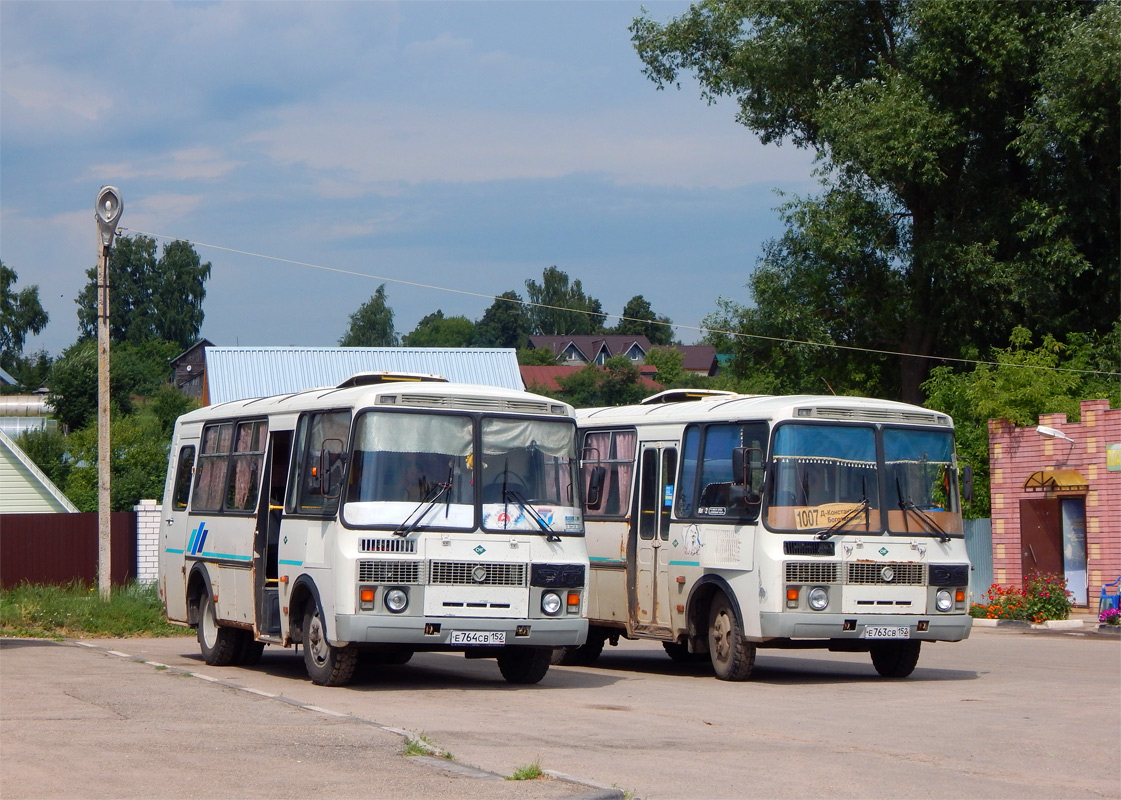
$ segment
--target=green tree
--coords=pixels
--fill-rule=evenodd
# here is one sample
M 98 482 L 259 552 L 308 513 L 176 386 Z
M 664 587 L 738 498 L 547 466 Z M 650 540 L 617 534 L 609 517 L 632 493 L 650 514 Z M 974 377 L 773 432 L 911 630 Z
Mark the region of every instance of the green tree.
M 668 317 L 656 315 L 648 301 L 641 295 L 636 295 L 630 299 L 624 307 L 618 324 L 610 331 L 616 335 L 645 336 L 653 345 L 667 345 L 672 343 L 673 337 L 672 321 Z
M 697 382 L 691 380 L 693 376 L 687 376 L 683 367 L 684 356 L 683 352 L 673 347 L 661 346 L 650 349 L 645 358 L 645 364 L 656 367 L 657 371 L 653 379 L 668 389 L 677 386 L 683 382 L 693 385 Z
M 538 348 L 525 348 L 517 351 L 517 358 L 519 365 L 528 366 L 555 366 L 558 364 L 557 359 L 552 350 L 547 347 L 540 347 Z
M 73 463 L 67 451 L 67 441 L 65 435 L 55 428 L 24 431 L 16 440 L 17 445 L 26 453 L 51 481 L 64 492 Z
M 554 265 L 544 270 L 542 283 L 538 284 L 532 279 L 525 281 L 529 300 L 528 314 L 532 333 L 538 335 L 581 335 L 596 334 L 603 331 L 603 322 L 605 318 L 600 301 L 585 295 L 580 280 L 570 281 L 569 276 Z
M 110 492 L 112 511 L 130 511 L 141 499 L 162 497 L 167 467 L 168 438 L 158 418 L 146 409 L 138 413 L 114 415 L 111 424 Z M 65 493 L 81 511 L 96 511 L 98 506 L 98 430 L 95 422 L 71 434 L 66 442 L 74 465 L 67 480 Z
M 591 363 L 571 375 L 558 378 L 557 383 L 563 388 L 559 398 L 578 408 L 625 405 L 637 403 L 654 392 L 641 382 L 641 372 L 626 356 L 616 356 L 607 360 L 602 367 Z
M 205 295 L 205 283 L 211 273 L 211 264 L 202 262 L 190 243 L 179 241 L 168 243 L 157 261 L 155 240 L 139 234 L 135 237 L 118 237 L 110 253 L 108 272 L 110 291 L 110 310 L 109 325 L 111 341 L 137 344 L 158 340 L 174 342 L 180 352 L 197 341 L 204 317 L 202 306 Z M 77 298 L 80 335 L 84 338 L 97 338 L 97 270 L 95 266 L 87 271 L 88 282 Z
M 12 370 L 18 367 L 27 335 L 41 333 L 49 320 L 49 316 L 40 303 L 37 285 L 27 286 L 17 292 L 14 287 L 18 279 L 17 272 L 0 262 L 0 368 Z
M 934 368 L 924 385 L 930 407 L 950 415 L 955 421 L 959 457 L 974 468 L 975 483 L 974 500 L 967 509 L 969 516 L 982 517 L 989 515 L 988 420 L 1004 418 L 1019 426 L 1036 426 L 1042 413 L 1065 413 L 1069 421 L 1077 421 L 1080 414 L 1080 400 L 1109 398 L 1112 407 L 1121 407 L 1121 383 L 1116 374 L 1117 355 L 1121 350 L 1121 323 L 1116 323 L 1109 335 L 1100 337 L 1071 334 L 1063 344 L 1047 333 L 1038 347 L 1031 347 L 1032 335 L 1025 327 L 1015 327 L 1008 348 L 993 348 L 989 363 L 978 364 L 970 371 L 957 371 L 947 365 Z
M 64 351 L 54 363 L 50 373 L 50 399 L 55 418 L 69 430 L 75 430 L 84 426 L 96 417 L 98 402 L 97 374 L 98 366 L 97 342 L 91 339 L 81 339 Z M 134 411 L 134 396 L 151 396 L 170 379 L 169 361 L 178 351 L 178 344 L 156 340 L 143 344 L 122 343 L 110 350 L 110 402 L 124 414 Z
M 394 326 L 393 312 L 387 301 L 384 282 L 377 289 L 372 297 L 349 316 L 349 327 L 339 341 L 339 345 L 345 347 L 390 347 L 398 345 L 398 339 Z
M 469 347 L 475 337 L 475 323 L 463 316 L 445 317 L 441 309 L 421 319 L 412 333 L 405 335 L 402 340 L 403 346 L 416 347 Z
M 1004 340 L 1017 321 L 1026 320 L 1047 333 L 1106 330 L 1115 318 L 1119 281 L 1118 157 L 1121 55 L 1117 3 L 976 3 L 957 0 L 898 2 L 827 2 L 823 0 L 705 0 L 665 25 L 642 16 L 630 28 L 647 75 L 661 88 L 674 83 L 682 70 L 695 74 L 705 98 L 734 97 L 739 105 L 738 120 L 767 143 L 789 142 L 817 152 L 825 197 L 797 200 L 786 207 L 789 234 L 764 252 L 763 276 L 751 283 L 757 311 L 736 329 L 755 334 L 759 326 L 788 338 L 801 338 L 780 326 L 794 316 L 813 317 L 820 342 L 916 354 L 895 360 L 896 378 L 886 375 L 883 355 L 845 355 L 840 376 L 855 374 L 859 390 L 921 402 L 921 385 L 937 353 L 957 355 L 960 345 L 982 350 Z M 804 383 L 824 380 L 821 358 L 803 352 Z M 742 354 L 778 366 L 780 344 Z
M 530 319 L 522 298 L 515 291 L 507 291 L 498 297 L 475 324 L 475 337 L 473 344 L 480 347 L 499 347 L 520 349 L 525 347 L 531 331 Z

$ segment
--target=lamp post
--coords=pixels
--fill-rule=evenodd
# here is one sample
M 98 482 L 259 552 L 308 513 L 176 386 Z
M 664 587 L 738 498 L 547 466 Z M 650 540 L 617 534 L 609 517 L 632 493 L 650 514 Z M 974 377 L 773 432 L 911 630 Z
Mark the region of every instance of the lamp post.
M 104 186 L 98 194 L 95 203 L 95 216 L 99 231 L 97 292 L 98 318 L 98 527 L 99 537 L 98 560 L 98 586 L 101 600 L 109 601 L 111 590 L 111 546 L 110 441 L 109 336 L 109 291 L 108 268 L 110 250 L 123 209 L 123 203 L 116 187 Z

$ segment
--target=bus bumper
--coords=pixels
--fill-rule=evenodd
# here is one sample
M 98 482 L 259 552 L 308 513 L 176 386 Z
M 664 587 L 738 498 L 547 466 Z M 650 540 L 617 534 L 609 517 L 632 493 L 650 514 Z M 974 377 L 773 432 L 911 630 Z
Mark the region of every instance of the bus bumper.
M 361 643 L 396 644 L 429 649 L 466 649 L 466 646 L 450 644 L 452 632 L 504 632 L 506 646 L 555 647 L 581 645 L 586 641 L 588 630 L 588 619 L 580 617 L 547 618 L 523 620 L 452 617 L 391 617 L 387 615 L 336 615 L 332 644 Z
M 932 615 L 919 617 L 912 615 L 856 615 L 826 614 L 807 612 L 771 612 L 761 614 L 761 635 L 763 640 L 780 638 L 883 641 L 885 639 L 867 639 L 866 632 L 869 626 L 885 628 L 908 628 L 909 639 L 924 641 L 959 641 L 968 638 L 972 627 L 972 618 L 967 614 Z M 926 630 L 919 630 L 920 623 L 925 623 Z

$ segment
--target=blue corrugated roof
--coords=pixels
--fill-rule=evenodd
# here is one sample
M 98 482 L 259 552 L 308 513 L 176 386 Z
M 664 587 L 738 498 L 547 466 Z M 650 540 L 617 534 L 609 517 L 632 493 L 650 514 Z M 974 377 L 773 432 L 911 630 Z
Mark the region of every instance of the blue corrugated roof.
M 356 373 L 372 371 L 414 372 L 440 375 L 453 382 L 474 383 L 520 390 L 524 389 L 514 348 L 406 348 L 272 347 L 210 347 L 206 348 L 206 369 L 210 403 L 215 404 L 235 400 L 296 392 L 319 387 L 334 386 Z

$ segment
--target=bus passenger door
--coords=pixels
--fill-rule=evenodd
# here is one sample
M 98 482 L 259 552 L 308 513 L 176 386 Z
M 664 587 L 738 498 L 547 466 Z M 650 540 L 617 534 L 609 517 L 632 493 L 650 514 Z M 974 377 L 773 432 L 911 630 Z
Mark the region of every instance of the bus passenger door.
M 163 518 L 159 543 L 159 588 L 164 601 L 168 618 L 180 622 L 187 622 L 185 558 L 184 554 L 189 533 L 188 505 L 192 488 L 196 453 L 198 441 L 197 435 L 193 438 L 177 438 L 173 443 L 172 451 L 173 455 L 166 480 L 161 514 Z
M 638 483 L 630 524 L 631 604 L 631 626 L 636 635 L 659 636 L 668 635 L 670 631 L 670 594 L 668 561 L 671 550 L 667 545 L 678 453 L 674 446 L 660 443 L 643 443 L 640 450 Z
M 259 635 L 263 637 L 279 637 L 281 633 L 278 576 L 278 554 L 284 502 L 284 493 L 287 485 L 292 435 L 291 431 L 270 432 L 267 456 L 267 468 L 259 500 L 253 556 L 256 626 Z

